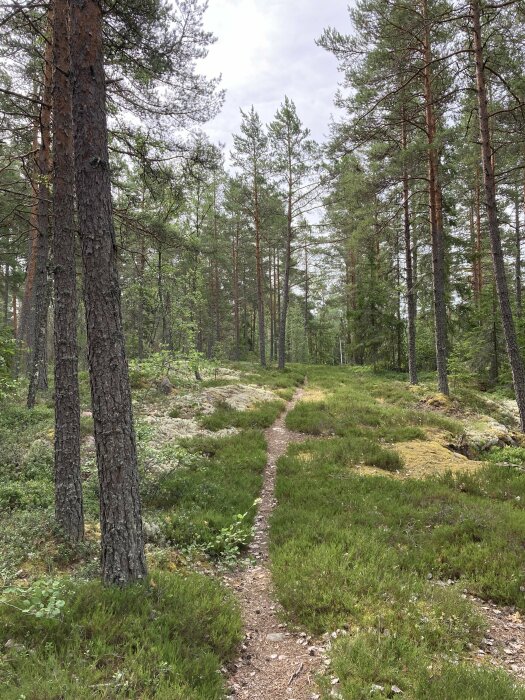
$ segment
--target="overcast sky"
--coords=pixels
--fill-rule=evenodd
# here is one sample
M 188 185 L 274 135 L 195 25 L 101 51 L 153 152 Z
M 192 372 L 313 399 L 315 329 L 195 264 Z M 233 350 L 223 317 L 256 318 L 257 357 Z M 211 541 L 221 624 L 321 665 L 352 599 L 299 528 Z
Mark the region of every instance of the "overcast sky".
M 205 127 L 212 141 L 226 143 L 228 151 L 232 145 L 231 134 L 239 129 L 241 108 L 246 111 L 253 104 L 265 123 L 270 121 L 286 94 L 295 101 L 301 119 L 318 141 L 327 134 L 330 115 L 333 111 L 333 99 L 340 76 L 337 70 L 335 58 L 314 44 L 325 26 L 334 26 L 345 32 L 349 31 L 348 0 L 210 0 L 205 19 L 205 27 L 216 35 L 217 40 L 205 62 L 205 71 L 209 76 L 222 74 L 222 85 L 227 91 L 225 104 L 220 115 Z

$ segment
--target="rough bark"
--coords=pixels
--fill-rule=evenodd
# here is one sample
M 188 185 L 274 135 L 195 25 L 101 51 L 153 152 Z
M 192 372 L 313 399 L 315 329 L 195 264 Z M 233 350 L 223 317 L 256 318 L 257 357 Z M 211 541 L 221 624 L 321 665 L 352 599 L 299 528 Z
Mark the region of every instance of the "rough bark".
M 424 68 L 423 73 L 425 112 L 425 121 L 428 143 L 428 161 L 429 207 L 431 232 L 435 334 L 436 361 L 438 380 L 438 390 L 447 396 L 449 392 L 447 362 L 447 329 L 445 285 L 444 235 L 442 221 L 441 193 L 439 181 L 438 156 L 436 146 L 436 120 L 434 110 L 434 100 L 432 80 L 432 57 L 427 0 L 423 0 L 422 5 L 424 24 Z
M 479 124 L 481 143 L 485 201 L 495 281 L 507 350 L 520 417 L 521 430 L 525 432 L 525 368 L 517 339 L 505 269 L 498 217 L 496 193 L 496 185 L 490 129 L 481 24 L 481 8 L 478 0 L 471 0 L 470 4 L 472 40 L 474 51 Z
M 72 0 L 72 57 L 74 140 L 77 200 L 84 278 L 84 297 L 88 342 L 88 356 L 100 492 L 101 554 L 103 580 L 109 584 L 123 585 L 142 578 L 147 574 L 142 527 L 135 437 L 127 363 L 123 336 L 115 236 L 113 222 L 105 102 L 105 78 L 103 61 L 102 12 L 100 3 L 93 0 Z
M 54 160 L 53 177 L 53 242 L 54 290 L 55 412 L 55 508 L 56 520 L 64 534 L 72 541 L 83 540 L 84 526 L 80 461 L 80 408 L 78 376 L 77 309 L 75 249 L 73 128 L 70 75 L 70 0 L 54 0 L 53 49 L 53 156 Z

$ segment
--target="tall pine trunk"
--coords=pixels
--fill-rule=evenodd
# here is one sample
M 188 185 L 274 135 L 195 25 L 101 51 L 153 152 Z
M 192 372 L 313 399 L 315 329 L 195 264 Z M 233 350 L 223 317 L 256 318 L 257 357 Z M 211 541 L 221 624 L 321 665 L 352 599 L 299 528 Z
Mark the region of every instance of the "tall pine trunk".
M 30 354 L 34 345 L 34 284 L 36 272 L 36 266 L 38 239 L 38 164 L 39 142 L 39 116 L 34 120 L 32 145 L 33 161 L 33 174 L 31 183 L 32 195 L 32 203 L 29 224 L 29 234 L 26 276 L 20 316 L 20 320 L 17 339 L 20 345 L 24 342 L 27 351 L 25 356 L 24 371 L 30 372 Z
M 73 131 L 70 74 L 71 70 L 70 51 L 70 0 L 54 0 L 53 43 L 53 153 L 54 160 L 53 179 L 53 247 L 54 281 L 55 419 L 55 510 L 57 522 L 66 536 L 73 541 L 83 540 L 84 528 L 81 473 L 80 468 L 80 407 L 78 377 L 77 312 L 74 213 L 74 176 Z
M 254 176 L 254 213 L 255 235 L 256 276 L 257 288 L 257 307 L 260 363 L 262 367 L 266 367 L 266 348 L 265 325 L 264 285 L 264 274 L 263 270 L 260 223 L 259 195 L 258 186 L 258 174 L 255 169 Z
M 481 14 L 479 0 L 470 0 L 471 28 L 475 62 L 477 100 L 482 153 L 483 177 L 488 225 L 495 281 L 507 350 L 520 417 L 521 430 L 525 432 L 525 368 L 518 343 L 511 306 L 504 261 L 497 210 L 496 186 L 489 119 L 482 32 L 481 27 Z
M 239 233 L 240 225 L 238 221 L 235 222 L 235 233 L 232 242 L 233 288 L 234 330 L 235 339 L 234 352 L 234 358 L 236 361 L 240 360 L 240 312 L 239 289 Z
M 119 281 L 112 207 L 105 100 L 105 77 L 103 60 L 102 7 L 96 0 L 72 0 L 72 33 L 71 50 L 73 86 L 74 141 L 77 201 L 84 277 L 84 303 L 86 312 L 88 356 L 100 492 L 101 558 L 103 579 L 106 583 L 124 585 L 147 575 L 142 526 L 135 436 L 132 413 L 131 397 L 122 325 Z
M 291 250 L 293 231 L 292 219 L 293 215 L 292 208 L 292 178 L 291 145 L 289 141 L 288 146 L 288 181 L 287 204 L 287 221 L 284 266 L 284 271 L 282 287 L 282 298 L 279 321 L 278 352 L 278 366 L 280 370 L 284 370 L 286 358 L 286 332 L 287 318 L 289 303 L 291 262 Z
M 516 256 L 515 260 L 516 282 L 516 312 L 519 318 L 521 317 L 522 307 L 523 307 L 521 289 L 521 237 L 520 214 L 520 202 L 519 193 L 516 191 L 516 199 L 514 204 L 515 208 L 515 220 L 516 242 Z
M 424 24 L 424 68 L 423 73 L 425 112 L 425 121 L 428 143 L 428 162 L 429 206 L 431 233 L 435 334 L 436 361 L 438 380 L 438 390 L 447 396 L 449 392 L 447 362 L 447 323 L 446 312 L 444 234 L 443 230 L 441 193 L 439 179 L 438 156 L 436 146 L 436 120 L 434 110 L 434 98 L 432 82 L 432 55 L 427 0 L 423 0 L 422 4 Z
M 29 386 L 26 406 L 31 409 L 35 405 L 37 389 L 47 389 L 47 373 L 46 352 L 48 312 L 50 296 L 50 288 L 48 276 L 50 205 L 50 196 L 49 179 L 51 172 L 51 133 L 52 67 L 52 44 L 49 40 L 44 53 L 44 75 L 39 127 L 40 137 L 37 165 L 38 183 L 37 187 L 38 199 L 36 217 L 37 232 L 36 237 L 34 280 L 32 285 L 31 300 L 32 308 L 30 319 L 33 323 L 29 370 Z M 52 28 L 52 9 L 48 13 L 48 30 Z
M 408 320 L 408 359 L 409 379 L 410 383 L 414 385 L 418 384 L 417 369 L 416 346 L 416 300 L 415 298 L 412 259 L 411 224 L 410 213 L 410 196 L 408 172 L 405 165 L 403 172 L 403 211 L 404 233 L 405 263 L 407 308 Z M 402 141 L 403 150 L 406 151 L 407 147 L 407 139 L 405 117 L 403 112 Z

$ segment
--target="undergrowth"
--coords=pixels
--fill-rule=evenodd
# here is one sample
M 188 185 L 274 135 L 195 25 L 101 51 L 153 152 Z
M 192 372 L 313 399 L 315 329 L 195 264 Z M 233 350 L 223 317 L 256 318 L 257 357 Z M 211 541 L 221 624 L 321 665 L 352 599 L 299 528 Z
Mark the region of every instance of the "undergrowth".
M 466 482 L 464 475 L 423 481 L 386 479 L 380 476 L 360 476 L 354 465 L 374 462 L 375 450 L 384 450 L 384 443 L 423 437 L 427 427 L 458 433 L 462 425 L 436 412 L 418 410 L 416 396 L 402 382 L 376 376 L 365 370 L 310 368 L 309 387 L 325 396 L 320 401 L 300 403 L 288 417 L 289 427 L 318 435 L 328 434 L 334 437 L 293 445 L 279 463 L 277 483 L 278 507 L 271 522 L 271 558 L 275 587 L 288 619 L 318 634 L 346 628 L 349 633 L 336 639 L 332 653 L 332 673 L 340 679 L 336 690 L 344 700 L 384 699 L 398 694 L 411 700 L 438 698 L 446 700 L 523 700 L 525 695 L 504 672 L 475 668 L 469 658 L 471 645 L 478 643 L 484 631 L 484 623 L 462 594 L 464 588 L 483 597 L 525 609 L 523 555 L 525 536 L 525 514 L 516 498 L 521 492 L 521 472 L 504 487 L 495 477 L 490 465 Z M 514 493 L 512 504 L 502 502 L 505 489 Z M 457 585 L 438 586 L 441 579 L 457 581 Z
M 208 437 L 173 441 L 159 435 L 141 415 L 160 403 L 151 389 L 151 379 L 159 368 L 155 365 L 144 374 L 142 368 L 136 369 L 137 429 L 146 548 L 151 575 L 149 584 L 122 590 L 103 588 L 97 581 L 99 570 L 98 486 L 94 448 L 88 438 L 92 433 L 92 419 L 87 412 L 81 420 L 83 489 L 86 520 L 86 541 L 72 546 L 64 540 L 54 524 L 53 443 L 53 408 L 46 395 L 32 412 L 25 409 L 22 395 L 1 406 L 0 421 L 0 697 L 15 700 L 49 700 L 59 698 L 164 698 L 172 700 L 212 700 L 224 697 L 224 680 L 218 671 L 231 658 L 241 638 L 241 622 L 232 597 L 218 582 L 191 572 L 196 557 L 209 569 L 211 561 L 234 565 L 252 538 L 252 524 L 266 460 L 266 447 L 262 431 L 250 429 L 222 438 Z M 228 413 L 223 420 L 225 427 L 267 426 L 282 409 L 281 400 L 248 412 Z M 81 376 L 83 401 L 88 400 L 86 376 Z M 188 373 L 181 385 L 195 384 Z M 221 382 L 210 377 L 209 386 Z
M 255 509 L 253 505 L 262 486 L 262 474 L 266 461 L 266 445 L 262 432 L 253 430 L 222 438 L 200 437 L 181 441 L 181 445 L 192 458 L 187 464 L 162 474 L 149 476 L 143 487 L 143 501 L 146 508 L 146 517 L 158 517 L 161 535 L 173 546 L 198 551 L 199 547 L 214 558 L 219 558 L 223 555 L 230 557 L 235 546 L 240 550 L 249 542 Z M 246 514 L 240 523 L 238 516 Z
M 201 425 L 208 430 L 215 431 L 230 427 L 243 428 L 241 429 L 257 428 L 262 429 L 270 427 L 275 421 L 284 409 L 285 405 L 282 400 L 276 400 L 256 403 L 252 408 L 243 411 L 237 410 L 231 407 L 225 402 L 218 405 L 213 413 L 201 417 L 200 420 Z
M 233 657 L 241 631 L 241 620 L 232 596 L 210 578 L 198 574 L 182 575 L 155 574 L 145 583 L 123 589 L 103 587 L 99 582 L 77 584 L 70 582 L 61 615 L 53 618 L 39 617 L 0 604 L 0 696 L 5 700 L 55 700 L 59 698 L 135 698 L 173 700 L 220 700 L 224 694 L 223 680 L 216 670 Z

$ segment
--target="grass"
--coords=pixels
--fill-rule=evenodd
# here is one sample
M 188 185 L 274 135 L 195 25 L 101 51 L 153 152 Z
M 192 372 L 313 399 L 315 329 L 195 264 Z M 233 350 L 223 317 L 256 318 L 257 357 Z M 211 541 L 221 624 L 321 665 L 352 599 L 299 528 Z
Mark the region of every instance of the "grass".
M 280 371 L 274 368 L 263 368 L 246 363 L 240 363 L 232 364 L 233 368 L 245 373 L 243 382 L 255 384 L 269 388 L 273 390 L 283 399 L 287 401 L 291 400 L 296 389 L 304 382 L 305 374 L 305 366 L 292 364 L 287 366 L 284 371 Z
M 70 585 L 63 616 L 58 619 L 41 619 L 0 605 L 0 696 L 5 700 L 55 700 L 59 698 L 135 698 L 173 700 L 218 700 L 224 697 L 223 680 L 216 670 L 233 657 L 241 632 L 240 616 L 232 596 L 210 578 L 195 574 L 185 576 L 156 574 L 145 584 L 123 589 L 105 588 L 98 582 Z
M 177 468 L 145 483 L 143 497 L 147 518 L 151 511 L 153 515 L 161 513 L 161 528 L 165 536 L 172 545 L 180 547 L 210 543 L 224 530 L 235 524 L 237 514 L 249 513 L 243 524 L 244 528 L 250 528 L 254 513 L 253 503 L 258 496 L 262 485 L 262 474 L 266 461 L 266 445 L 262 432 L 252 430 L 221 438 L 196 438 L 182 441 L 182 447 L 196 459 L 189 460 L 189 465 Z
M 322 388 L 328 394 L 323 401 L 301 402 L 287 415 L 287 426 L 291 429 L 315 435 L 333 435 L 373 439 L 377 441 L 396 442 L 425 438 L 425 429 L 434 428 L 454 434 L 462 433 L 462 425 L 457 421 L 434 411 L 417 409 L 416 404 L 417 397 L 411 394 L 405 382 L 389 379 L 365 370 L 322 368 L 308 368 L 309 386 Z
M 457 435 L 464 429 L 458 420 L 423 407 L 426 389 L 410 389 L 400 375 L 375 373 L 368 369 L 290 366 L 285 373 L 241 363 L 242 381 L 267 387 L 289 400 L 306 374 L 317 400 L 300 402 L 287 418 L 288 427 L 317 437 L 292 446 L 279 464 L 277 491 L 279 505 L 271 522 L 271 560 L 276 590 L 288 619 L 315 633 L 348 630 L 333 642 L 331 672 L 340 679 L 337 690 L 345 700 L 393 697 L 396 685 L 408 700 L 525 700 L 525 690 L 515 687 L 507 675 L 471 664 L 469 650 L 482 636 L 485 624 L 461 594 L 463 589 L 525 611 L 523 552 L 525 537 L 525 449 L 493 450 L 481 471 L 418 481 L 359 475 L 356 465 L 367 464 L 392 472 L 404 467 L 391 443 L 423 438 L 431 430 Z M 263 430 L 283 411 L 283 401 L 261 403 L 248 411 L 236 411 L 224 405 L 199 421 L 210 430 L 239 427 L 235 435 L 160 442 L 152 426 L 139 419 L 137 427 L 150 578 L 146 584 L 122 590 L 104 588 L 96 581 L 98 544 L 94 534 L 97 494 L 93 453 L 84 453 L 86 511 L 90 536 L 84 544 L 71 548 L 54 531 L 52 462 L 53 414 L 46 400 L 30 413 L 15 399 L 0 412 L 0 525 L 1 577 L 8 583 L 20 569 L 28 583 L 46 576 L 64 582 L 64 613 L 56 619 L 41 619 L 0 604 L 0 697 L 10 700 L 54 700 L 59 697 L 212 700 L 224 697 L 224 684 L 218 670 L 233 657 L 243 634 L 238 611 L 230 593 L 215 580 L 192 572 L 189 564 L 197 558 L 210 568 L 210 560 L 234 564 L 249 540 L 266 458 Z M 139 413 L 164 400 L 149 389 L 143 391 Z M 82 436 L 91 434 L 91 418 L 82 420 Z M 452 579 L 456 585 L 437 586 L 438 579 Z M 221 385 L 223 380 L 208 379 L 208 386 Z M 13 592 L 10 602 L 20 604 L 19 594 Z M 470 394 L 464 401 L 473 406 L 476 398 Z M 323 699 L 333 688 L 322 687 Z
M 0 606 L 0 698 L 10 700 L 54 700 L 59 697 L 108 698 L 126 697 L 207 700 L 224 697 L 224 681 L 218 670 L 231 659 L 242 638 L 239 614 L 232 597 L 218 581 L 191 572 L 196 557 L 209 568 L 211 559 L 233 564 L 252 536 L 253 504 L 260 491 L 267 447 L 261 430 L 247 429 L 229 437 L 173 441 L 159 440 L 153 428 L 139 416 L 152 408 L 145 399 L 138 407 L 137 432 L 148 558 L 151 574 L 150 583 L 120 591 L 99 585 L 98 494 L 94 453 L 86 448 L 82 453 L 87 540 L 74 547 L 63 541 L 53 522 L 53 412 L 46 399 L 29 413 L 17 396 L 0 412 L 0 581 L 4 588 Z M 40 619 L 5 605 L 7 601 L 19 606 L 25 594 L 6 594 L 6 585 L 32 586 L 47 579 L 64 582 L 65 613 L 58 619 Z M 266 426 L 283 410 L 281 400 L 252 411 L 225 416 L 225 425 Z M 91 434 L 91 417 L 82 417 L 82 437 Z
M 215 431 L 230 427 L 234 427 L 244 429 L 255 428 L 264 429 L 270 427 L 275 421 L 284 409 L 285 405 L 282 400 L 269 401 L 259 402 L 248 410 L 242 411 L 237 410 L 231 407 L 225 402 L 218 405 L 213 413 L 200 418 L 201 425 L 208 430 Z
M 455 432 L 461 426 L 435 412 L 416 410 L 416 397 L 398 380 L 374 376 L 371 372 L 329 368 L 310 368 L 308 385 L 325 393 L 323 401 L 300 403 L 288 417 L 289 426 L 315 435 L 332 434 L 330 440 L 312 440 L 292 446 L 279 463 L 277 483 L 278 507 L 271 521 L 271 561 L 276 592 L 289 620 L 317 634 L 345 628 L 349 632 L 334 643 L 332 673 L 340 679 L 337 690 L 345 700 L 393 697 L 392 687 L 397 685 L 410 700 L 437 698 L 448 700 L 523 700 L 525 695 L 504 672 L 475 668 L 469 658 L 470 646 L 479 642 L 484 630 L 483 622 L 460 592 L 465 588 L 481 596 L 525 610 L 523 563 L 523 543 L 525 539 L 525 513 L 515 496 L 503 498 L 503 493 L 521 494 L 522 472 L 507 468 L 507 486 L 490 465 L 466 483 L 464 475 L 423 481 L 386 479 L 380 476 L 360 476 L 354 465 L 372 461 L 384 448 L 383 443 L 419 437 L 428 426 Z M 435 582 L 441 579 L 458 581 L 456 585 L 440 587 Z M 417 431 L 411 432 L 417 415 Z

